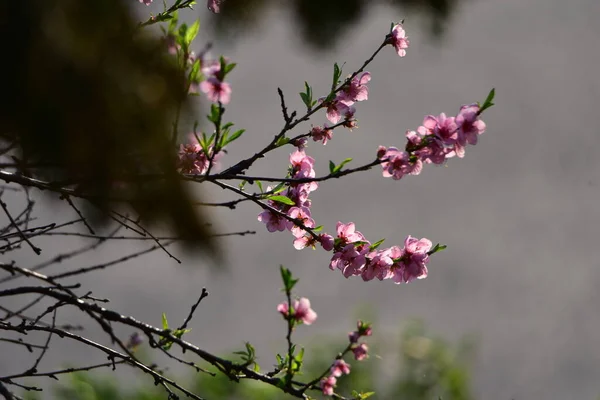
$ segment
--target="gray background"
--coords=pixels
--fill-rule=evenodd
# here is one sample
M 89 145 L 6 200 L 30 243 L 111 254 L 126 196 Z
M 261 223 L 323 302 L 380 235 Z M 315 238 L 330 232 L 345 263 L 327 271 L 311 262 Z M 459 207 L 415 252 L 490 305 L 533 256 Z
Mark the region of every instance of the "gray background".
M 306 151 L 316 159 L 317 174 L 327 174 L 327 162 L 354 156 L 355 166 L 372 160 L 378 145 L 404 145 L 404 130 L 417 128 L 425 114 L 456 113 L 461 104 L 483 100 L 491 87 L 497 87 L 496 105 L 483 116 L 488 128 L 477 146 L 468 147 L 465 159 L 453 159 L 444 167 L 426 166 L 421 176 L 394 181 L 382 178 L 379 169 L 323 184 L 312 196 L 314 218 L 332 233 L 338 220 L 353 221 L 371 241 L 386 238 L 386 245 L 401 244 L 407 234 L 447 244 L 449 249 L 431 258 L 429 278 L 407 285 L 349 279 L 328 269 L 328 254 L 323 251 L 295 251 L 290 233 L 269 234 L 256 219 L 259 209 L 247 203 L 234 211 L 218 209 L 212 216 L 221 231 L 257 229 L 255 236 L 222 240 L 227 253 L 227 271 L 212 273 L 201 259 L 187 255 L 181 267 L 160 252 L 89 277 L 84 282 L 99 296 L 111 298 L 113 308 L 158 325 L 162 311 L 173 321 L 182 321 L 203 285 L 212 293 L 200 307 L 189 339 L 214 352 L 239 348 L 247 339 L 257 346 L 263 365 L 271 365 L 273 352 L 281 349 L 284 328 L 274 306 L 281 301 L 278 267 L 285 263 L 301 280 L 296 294 L 310 298 L 319 318 L 313 326 L 299 328 L 299 337 L 307 343 L 325 334 L 343 337 L 354 327 L 358 307 L 367 303 L 376 313 L 375 339 L 391 344 L 408 318 L 421 317 L 432 330 L 453 340 L 469 332 L 479 337 L 474 372 L 475 397 L 489 399 L 592 399 L 600 395 L 600 345 L 598 312 L 600 274 L 594 251 L 599 235 L 597 199 L 600 172 L 597 113 L 600 100 L 600 81 L 594 71 L 600 60 L 600 3 L 596 0 L 478 0 L 460 6 L 443 41 L 437 46 L 428 41 L 420 19 L 413 16 L 405 25 L 412 44 L 403 60 L 388 47 L 368 69 L 372 75 L 369 100 L 358 105 L 359 130 L 337 131 L 327 147 L 311 143 Z M 282 87 L 292 107 L 301 108 L 297 95 L 306 79 L 317 90 L 328 86 L 333 62 L 346 62 L 346 72 L 362 63 L 380 43 L 392 20 L 404 18 L 383 7 L 373 7 L 361 24 L 346 34 L 335 51 L 316 55 L 303 46 L 287 16 L 275 9 L 257 29 L 231 41 L 216 41 L 214 54 L 225 54 L 239 65 L 231 75 L 233 93 L 227 116 L 248 132 L 228 149 L 225 165 L 261 148 L 282 126 L 276 89 Z M 73 344 L 55 339 L 55 346 L 42 367 L 51 368 L 57 360 L 89 361 L 93 356 Z M 0 344 L 0 375 L 18 371 L 31 363 L 12 347 Z M 255 165 L 255 174 L 285 175 L 288 147 Z M 146 246 L 119 243 L 69 265 L 89 265 Z M 63 246 L 76 248 L 82 241 L 42 240 L 46 256 Z M 25 267 L 38 263 L 34 255 L 24 252 L 12 256 Z M 201 4 L 203 26 L 199 38 L 209 37 L 210 16 Z M 56 212 L 67 212 L 60 203 L 46 203 L 47 220 Z M 232 198 L 210 188 L 210 199 Z M 62 320 L 86 321 L 77 315 L 61 315 Z M 326 120 L 321 113 L 312 122 L 319 125 Z

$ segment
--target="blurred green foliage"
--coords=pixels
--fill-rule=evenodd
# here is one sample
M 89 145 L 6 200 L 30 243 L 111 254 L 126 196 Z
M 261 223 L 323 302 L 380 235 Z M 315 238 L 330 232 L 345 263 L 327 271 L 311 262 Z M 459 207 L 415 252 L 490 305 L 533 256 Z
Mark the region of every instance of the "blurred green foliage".
M 427 332 L 423 324 L 415 321 L 408 324 L 394 344 L 380 345 L 369 339 L 370 358 L 359 363 L 347 356 L 347 360 L 351 365 L 351 373 L 338 379 L 337 392 L 349 398 L 353 389 L 362 392 L 375 391 L 371 399 L 446 400 L 473 400 L 470 376 L 470 365 L 474 351 L 473 341 L 465 337 L 457 344 L 452 344 Z M 105 373 L 101 374 L 87 373 L 75 373 L 63 379 L 63 384 L 54 388 L 57 398 L 68 400 L 164 400 L 167 396 L 163 389 L 149 384 L 143 387 L 124 387 Z M 212 377 L 204 373 L 199 373 L 186 385 L 183 378 L 177 381 L 207 400 L 283 400 L 292 398 L 275 388 L 256 381 L 243 380 L 239 383 L 232 382 L 222 374 Z M 303 375 L 307 379 L 311 379 L 326 370 L 331 363 L 337 349 L 343 348 L 346 344 L 335 341 L 319 340 L 319 345 L 310 347 L 306 351 L 307 362 Z M 27 400 L 41 400 L 40 394 L 27 393 Z M 313 398 L 325 399 L 318 391 L 309 393 Z M 266 362 L 262 370 L 269 369 Z M 140 380 L 149 378 L 141 375 Z

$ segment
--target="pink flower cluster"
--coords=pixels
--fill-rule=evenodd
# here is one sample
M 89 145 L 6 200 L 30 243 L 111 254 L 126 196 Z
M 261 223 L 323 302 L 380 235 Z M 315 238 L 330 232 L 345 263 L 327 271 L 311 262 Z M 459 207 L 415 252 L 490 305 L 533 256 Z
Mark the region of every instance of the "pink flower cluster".
M 178 153 L 177 168 L 182 174 L 199 175 L 205 174 L 208 170 L 210 163 L 210 158 L 213 157 L 213 163 L 217 162 L 223 152 L 219 152 L 213 156 L 213 152 L 214 146 L 212 145 L 208 146 L 208 153 L 207 155 L 193 134 L 190 137 L 191 143 L 185 144 L 180 144 L 180 148 Z
M 269 232 L 290 230 L 295 237 L 294 246 L 298 250 L 308 247 L 315 247 L 318 242 L 325 250 L 334 252 L 329 265 L 331 270 L 339 269 L 347 279 L 352 276 L 361 276 L 366 282 L 375 278 L 380 280 L 391 279 L 397 284 L 425 278 L 428 272 L 426 265 L 429 260 L 428 252 L 432 247 L 432 242 L 427 239 L 417 239 L 410 236 L 406 238 L 404 248 L 394 246 L 383 250 L 371 249 L 371 244 L 362 233 L 356 231 L 354 223 L 345 224 L 339 221 L 337 225 L 337 239 L 326 233 L 316 235 L 306 232 L 305 228 L 314 228 L 316 225 L 310 211 L 311 201 L 307 196 L 319 187 L 315 181 L 301 184 L 292 184 L 282 193 L 295 203 L 293 206 L 269 200 L 269 206 L 280 213 L 267 208 L 259 214 L 258 219 L 265 224 Z M 315 178 L 314 159 L 306 155 L 304 150 L 298 150 L 290 155 L 292 178 Z M 295 220 L 295 222 L 289 221 L 284 215 Z
M 319 187 L 317 182 L 307 182 L 309 183 L 291 184 L 282 194 L 289 198 L 294 202 L 293 206 L 269 200 L 268 205 L 279 213 L 266 209 L 258 215 L 258 220 L 265 224 L 269 232 L 290 230 L 295 237 L 294 248 L 301 249 L 310 246 L 314 247 L 318 241 L 329 252 L 333 247 L 333 238 L 329 235 L 319 235 L 317 240 L 313 235 L 308 234 L 303 227 L 308 228 L 315 228 L 315 222 L 311 215 L 310 207 L 312 203 L 308 195 Z M 291 170 L 290 173 L 292 178 L 314 178 L 316 175 L 314 169 L 314 159 L 305 154 L 304 150 L 298 150 L 290 155 Z M 298 222 L 293 222 L 281 215 L 284 214 L 294 219 Z M 272 190 L 269 186 L 268 190 Z
M 456 156 L 460 158 L 464 157 L 466 144 L 476 145 L 479 136 L 485 131 L 486 125 L 479 117 L 479 107 L 476 103 L 462 106 L 455 117 L 448 117 L 443 113 L 436 117 L 431 115 L 425 117 L 422 125 L 415 131 L 406 131 L 407 142 L 404 152 L 394 147 L 386 148 L 382 146 L 378 149 L 377 156 L 382 161 L 383 176 L 399 180 L 405 175 L 418 175 L 422 170 L 424 163 L 442 164 L 449 158 Z
M 309 299 L 305 298 L 301 298 L 298 300 L 294 300 L 292 304 L 292 313 L 291 318 L 298 323 L 302 323 L 306 325 L 310 325 L 316 320 L 317 316 L 316 312 L 313 309 L 312 311 Z M 277 307 L 277 311 L 281 313 L 286 319 L 289 317 L 289 306 L 287 302 L 281 302 Z
M 372 335 L 372 329 L 370 325 L 359 320 L 357 324 L 358 330 L 349 333 L 350 349 L 353 353 L 356 360 L 361 361 L 367 358 L 368 347 L 364 342 L 359 344 L 358 340 L 360 337 Z M 330 369 L 330 374 L 322 379 L 321 380 L 321 389 L 324 395 L 329 396 L 333 395 L 337 382 L 337 378 L 345 374 L 350 374 L 350 364 L 346 363 L 342 358 L 337 358 Z
M 354 115 L 356 110 L 353 106 L 355 102 L 363 101 L 368 99 L 368 90 L 367 83 L 371 80 L 371 76 L 368 71 L 356 76 L 337 93 L 335 98 L 325 103 L 326 111 L 326 116 L 331 123 L 336 124 L 344 117 L 344 125 L 350 128 L 355 126 L 355 122 Z M 324 97 L 319 99 L 320 102 L 324 102 L 327 99 Z M 313 135 L 313 139 L 316 141 L 321 139 L 315 139 Z
M 428 252 L 432 247 L 432 242 L 424 238 L 419 240 L 409 235 L 405 240 L 404 249 L 396 246 L 381 250 L 371 248 L 371 244 L 360 232 L 356 231 L 354 223 L 344 224 L 338 221 L 337 228 L 337 237 L 334 243 L 334 253 L 329 266 L 331 270 L 339 269 L 347 279 L 352 276 L 361 276 L 364 281 L 369 281 L 375 278 L 380 280 L 391 279 L 397 284 L 409 282 L 413 280 L 425 278 L 428 273 L 426 265 L 429 260 Z

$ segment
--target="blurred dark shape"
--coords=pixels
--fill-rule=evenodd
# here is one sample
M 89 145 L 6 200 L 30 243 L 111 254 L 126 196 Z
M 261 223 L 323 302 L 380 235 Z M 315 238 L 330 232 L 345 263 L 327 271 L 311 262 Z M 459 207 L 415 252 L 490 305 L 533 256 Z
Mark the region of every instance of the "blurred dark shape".
M 3 106 L 0 112 L 0 140 L 17 144 L 22 156 L 21 162 L 31 167 L 21 169 L 21 173 L 74 189 L 97 209 L 95 223 L 109 221 L 108 212 L 126 203 L 139 214 L 142 222 L 148 224 L 167 223 L 179 237 L 184 238 L 188 248 L 199 248 L 217 256 L 215 244 L 206 225 L 206 216 L 198 214 L 175 169 L 175 147 L 173 122 L 179 106 L 183 117 L 190 111 L 186 98 L 184 77 L 158 38 L 151 38 L 132 18 L 128 3 L 120 0 L 89 1 L 85 0 L 2 1 L 0 8 L 0 27 L 3 42 Z
M 448 21 L 456 7 L 461 0 L 329 0 L 325 1 L 307 0 L 288 0 L 281 2 L 270 0 L 225 0 L 221 7 L 221 13 L 214 20 L 217 33 L 235 36 L 254 26 L 259 26 L 261 19 L 266 17 L 269 7 L 282 4 L 291 9 L 290 17 L 300 29 L 303 41 L 315 50 L 322 51 L 334 48 L 343 36 L 360 23 L 361 18 L 365 17 L 370 9 L 380 6 L 391 5 L 398 10 L 394 13 L 390 13 L 390 22 L 398 22 L 402 19 L 411 19 L 416 14 L 424 15 L 428 23 L 428 30 L 432 38 L 437 41 L 443 36 Z

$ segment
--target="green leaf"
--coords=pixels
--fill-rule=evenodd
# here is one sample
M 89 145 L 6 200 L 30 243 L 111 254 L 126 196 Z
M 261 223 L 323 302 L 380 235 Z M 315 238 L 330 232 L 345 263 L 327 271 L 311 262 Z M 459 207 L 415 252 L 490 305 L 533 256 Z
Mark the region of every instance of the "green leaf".
M 438 243 L 427 253 L 430 255 L 431 255 L 444 250 L 447 248 L 447 245 L 441 245 Z
M 190 71 L 189 78 L 189 79 L 191 82 L 195 82 L 198 80 L 200 69 L 200 60 L 199 58 L 195 60 Z
M 331 174 L 333 174 L 336 166 L 334 162 L 330 160 L 329 163 L 329 170 Z
M 162 313 L 162 324 L 163 330 L 165 330 L 169 329 L 169 325 L 167 320 L 166 313 Z
M 292 274 L 290 270 L 281 265 L 280 268 L 281 272 L 282 280 L 283 281 L 285 290 L 289 293 L 298 281 L 298 279 L 293 279 Z
M 320 225 L 314 228 L 312 228 L 313 232 L 318 232 L 322 230 L 323 229 L 323 225 Z
M 178 38 L 177 36 L 178 42 L 184 41 L 180 44 L 186 44 L 184 39 L 186 35 L 187 30 L 188 30 L 187 24 L 183 23 L 179 26 L 178 33 Z
M 352 158 L 346 158 L 342 163 L 337 166 L 334 167 L 332 171 L 331 170 L 331 164 L 330 166 L 330 170 L 332 174 L 338 173 L 346 164 L 352 161 Z
M 266 199 L 278 202 L 283 204 L 290 205 L 295 205 L 295 202 L 288 197 L 287 196 L 279 195 L 274 195 L 266 197 Z
M 260 180 L 256 180 L 255 182 L 262 194 L 264 192 L 263 188 L 262 183 Z
M 273 190 L 272 188 L 272 193 L 275 194 L 277 194 L 285 190 L 286 189 L 286 185 L 282 182 L 281 181 Z
M 300 92 L 299 94 L 303 102 L 306 106 L 307 108 L 310 107 L 311 100 L 310 99 L 306 93 Z
M 210 115 L 207 116 L 207 119 L 214 124 L 217 124 L 219 120 L 220 116 L 220 107 L 216 104 L 212 104 L 211 107 L 211 111 Z
M 483 104 L 480 107 L 479 114 L 480 114 L 488 108 L 493 107 L 491 106 L 496 105 L 493 102 L 495 95 L 495 88 L 492 88 Z
M 374 395 L 376 393 L 374 392 L 358 392 L 355 390 L 352 391 L 352 396 L 354 399 L 358 399 L 363 400 L 368 398 Z
M 224 73 L 225 75 L 232 71 L 236 66 L 238 64 L 234 63 L 230 63 L 232 64 L 227 64 L 224 70 Z
M 187 333 L 191 331 L 191 329 L 178 329 L 172 332 L 173 336 L 177 337 L 177 338 L 181 339 L 185 333 Z
M 243 189 L 247 183 L 247 181 L 246 180 L 242 180 L 238 186 L 239 189 L 242 190 L 243 190 Z
M 200 25 L 200 21 L 196 20 L 189 28 L 185 34 L 185 39 L 184 39 L 187 45 L 189 46 L 193 40 L 194 40 L 198 33 Z
M 342 71 L 338 64 L 336 63 L 334 63 L 334 72 L 333 77 L 332 88 L 335 88 L 337 85 L 339 81 Z
M 306 107 L 310 109 L 314 103 L 312 99 L 313 95 L 312 94 L 312 88 L 310 87 L 306 81 L 305 82 L 305 92 L 301 92 L 300 95 L 304 104 L 306 105 Z
M 168 31 L 168 32 L 172 34 L 175 30 L 178 22 L 178 12 L 176 11 L 171 14 L 171 19 L 169 20 Z
M 228 144 L 239 138 L 245 131 L 244 129 L 240 129 L 227 138 L 222 145 L 222 147 L 223 147 Z
M 275 144 L 276 147 L 279 147 L 284 145 L 288 143 L 289 143 L 290 139 L 284 136 L 283 136 L 279 138 Z
M 382 239 L 378 241 L 370 246 L 370 250 L 372 251 L 378 248 L 385 240 L 386 239 Z
M 302 347 L 300 351 L 295 357 L 295 359 L 298 363 L 302 363 L 305 349 L 303 348 Z

